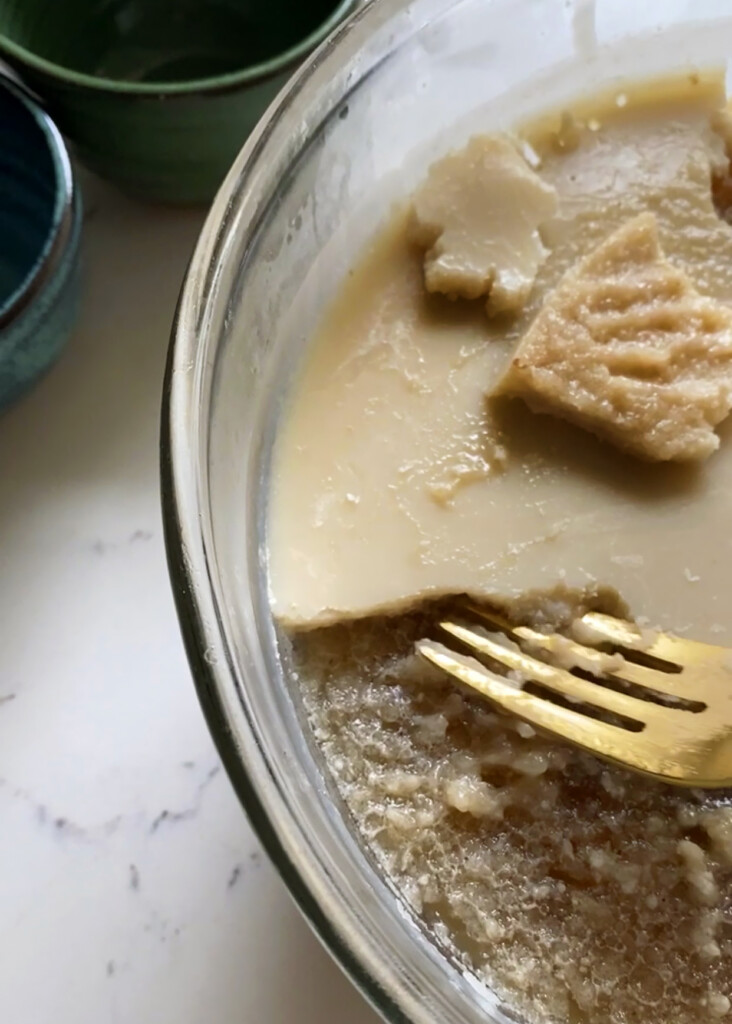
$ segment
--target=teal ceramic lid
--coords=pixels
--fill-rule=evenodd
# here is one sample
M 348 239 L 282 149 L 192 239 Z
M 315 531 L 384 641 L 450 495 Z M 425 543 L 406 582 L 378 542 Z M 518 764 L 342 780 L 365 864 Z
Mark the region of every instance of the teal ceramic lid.
M 81 206 L 66 148 L 53 122 L 20 86 L 0 76 L 0 295 L 0 406 L 4 406 L 27 388 L 57 357 L 67 339 L 74 320 L 78 294 L 78 259 Z

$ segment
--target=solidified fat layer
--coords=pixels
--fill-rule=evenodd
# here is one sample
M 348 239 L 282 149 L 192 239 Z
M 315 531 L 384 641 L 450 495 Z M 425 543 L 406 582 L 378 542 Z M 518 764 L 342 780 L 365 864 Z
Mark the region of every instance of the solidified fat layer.
M 666 89 L 663 99 L 629 104 L 591 128 L 582 129 L 572 152 L 540 145 L 542 178 L 557 189 L 560 209 L 542 232 L 551 253 L 540 269 L 527 309 L 511 324 L 487 321 L 482 308 L 424 295 L 419 254 L 408 243 L 404 215 L 397 217 L 379 237 L 344 286 L 306 360 L 276 451 L 270 525 L 271 583 L 274 611 L 285 624 L 302 627 L 410 604 L 424 596 L 450 592 L 513 596 L 563 581 L 578 588 L 597 580 L 619 590 L 634 612 L 663 627 L 722 642 L 731 640 L 727 569 L 732 551 L 732 448 L 722 439 L 722 450 L 702 469 L 642 465 L 565 423 L 536 419 L 510 404 L 486 401 L 541 300 L 569 267 L 627 219 L 648 210 L 656 215 L 664 253 L 706 294 L 726 302 L 732 298 L 732 230 L 717 217 L 710 196 L 709 114 L 720 98 L 703 90 L 684 99 Z

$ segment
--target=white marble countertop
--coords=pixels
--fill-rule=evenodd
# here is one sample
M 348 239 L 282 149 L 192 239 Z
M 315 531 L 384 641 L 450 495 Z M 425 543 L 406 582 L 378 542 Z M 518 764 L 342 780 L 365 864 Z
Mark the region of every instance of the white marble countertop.
M 165 564 L 158 496 L 158 422 L 163 370 L 169 330 L 180 282 L 203 216 L 199 213 L 138 207 L 92 181 L 85 187 L 86 209 L 84 301 L 78 328 L 60 362 L 26 399 L 0 418 L 0 760 L 0 1021 L 4 1024 L 309 1024 L 325 1021 L 375 1024 L 376 1018 L 314 939 L 258 845 L 219 762 L 199 708 L 180 639 Z

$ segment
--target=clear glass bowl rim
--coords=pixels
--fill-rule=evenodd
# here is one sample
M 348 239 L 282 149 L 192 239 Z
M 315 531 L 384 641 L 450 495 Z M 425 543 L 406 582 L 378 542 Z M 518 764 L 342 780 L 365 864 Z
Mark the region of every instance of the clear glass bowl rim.
M 448 11 L 456 0 L 422 0 L 416 20 L 411 0 L 363 0 L 347 21 L 343 22 L 288 82 L 247 140 L 212 204 L 189 263 L 174 317 L 163 388 L 160 442 L 161 503 L 168 568 L 183 640 L 196 689 L 210 731 L 236 793 L 256 833 L 303 914 L 323 944 L 374 1008 L 392 1024 L 430 1024 L 437 1020 L 470 1024 L 504 1024 L 507 1020 L 489 993 L 458 969 L 463 997 L 458 999 L 435 947 L 425 961 L 426 971 L 410 971 L 408 944 L 401 963 L 391 963 L 375 936 L 361 933 L 358 916 L 343 902 L 343 891 L 324 864 L 311 857 L 293 856 L 293 835 L 306 836 L 274 781 L 266 755 L 253 734 L 222 631 L 211 569 L 206 457 L 207 374 L 212 353 L 206 321 L 233 236 L 253 239 L 276 191 L 267 162 L 268 143 L 319 74 L 320 84 L 347 64 L 345 42 L 354 31 L 363 39 L 371 26 L 393 28 L 387 43 L 395 48 L 419 26 Z M 333 113 L 331 108 L 320 115 L 320 125 Z
M 401 962 L 392 962 L 375 940 L 378 934 L 359 931 L 360 919 L 343 900 L 343 888 L 308 846 L 302 825 L 274 781 L 267 754 L 258 743 L 237 685 L 223 632 L 211 572 L 208 498 L 203 440 L 206 435 L 206 381 L 213 355 L 206 317 L 219 287 L 233 239 L 253 241 L 276 190 L 267 156 L 276 150 L 273 141 L 295 108 L 315 107 L 324 79 L 340 75 L 352 54 L 347 45 L 352 35 L 360 41 L 385 26 L 391 30 L 386 48 L 392 53 L 420 27 L 449 11 L 459 0 L 369 0 L 330 36 L 285 87 L 245 144 L 214 201 L 193 254 L 178 303 L 165 375 L 161 430 L 161 478 L 163 522 L 170 577 L 187 654 L 203 711 L 233 786 L 263 844 L 301 910 L 328 949 L 376 1009 L 390 1021 L 406 1024 L 504 1024 L 511 1019 L 477 980 L 424 957 L 412 978 L 408 954 L 400 947 Z M 321 124 L 333 111 L 320 109 Z M 304 853 L 294 854 L 300 837 Z M 372 53 L 370 72 L 379 62 Z

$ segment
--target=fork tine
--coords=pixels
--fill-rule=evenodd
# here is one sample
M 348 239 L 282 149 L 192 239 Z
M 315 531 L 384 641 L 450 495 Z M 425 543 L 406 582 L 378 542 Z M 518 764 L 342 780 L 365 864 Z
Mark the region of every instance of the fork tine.
M 694 677 L 688 678 L 683 671 L 678 673 L 668 673 L 643 665 L 638 664 L 625 657 L 623 666 L 607 674 L 612 678 L 636 684 L 648 690 L 659 694 L 682 699 L 693 702 L 704 701 L 704 693 L 700 693 L 699 679 Z
M 599 642 L 606 642 L 626 650 L 634 650 L 677 666 L 679 671 L 665 671 L 637 663 L 626 657 L 624 666 L 611 675 L 662 693 L 691 700 L 702 699 L 699 676 L 688 677 L 684 671 L 691 650 L 703 651 L 708 659 L 711 653 L 719 649 L 712 646 L 674 637 L 660 632 L 651 634 L 652 640 L 648 642 L 641 631 L 632 624 L 601 613 L 591 612 L 582 616 L 580 622 L 589 629 Z
M 593 648 L 561 636 L 563 651 L 576 658 L 577 664 L 600 676 L 605 676 L 638 685 L 657 694 L 697 701 L 701 698 L 698 676 L 690 678 L 682 672 L 666 672 L 625 659 L 622 667 L 609 671 L 606 664 L 607 655 Z M 664 635 L 659 635 L 650 646 L 644 643 L 643 634 L 630 623 L 599 613 L 587 613 L 580 620 L 600 642 L 606 642 L 629 649 L 635 649 L 673 663 L 681 661 L 682 643 Z M 470 602 L 465 607 L 493 628 L 518 641 L 522 640 L 551 654 L 558 634 L 543 634 L 524 626 L 515 626 L 502 616 Z M 686 651 L 688 656 L 688 642 L 683 642 Z
M 608 655 L 591 647 L 587 647 L 559 634 L 541 634 L 527 627 L 518 627 L 513 631 L 516 637 L 525 641 L 532 647 L 540 649 L 551 655 L 569 656 L 575 660 L 575 665 L 599 676 L 635 684 L 662 699 L 666 697 L 679 698 L 698 702 L 700 696 L 698 679 L 688 679 L 681 673 L 669 673 L 630 661 L 620 653 L 622 664 L 615 668 L 608 664 Z M 703 710 L 703 702 L 696 710 Z
M 596 649 L 577 642 L 566 636 L 555 633 L 545 634 L 526 626 L 515 625 L 500 615 L 481 607 L 472 604 L 467 606 L 469 611 L 485 622 L 490 629 L 498 630 L 517 642 L 523 641 L 533 648 L 542 650 L 548 654 L 565 658 L 570 657 L 574 664 L 570 667 L 580 667 L 600 677 L 614 674 L 609 662 L 613 656 Z M 654 687 L 649 682 L 649 689 Z
M 620 727 L 590 718 L 579 712 L 557 705 L 546 699 L 534 696 L 496 675 L 471 657 L 462 658 L 435 641 L 421 640 L 416 643 L 417 652 L 434 665 L 494 702 L 500 707 L 538 728 L 547 730 L 598 755 L 625 765 L 634 764 L 640 770 L 654 772 L 655 766 L 648 765 L 640 752 L 633 750 L 631 743 L 635 735 Z
M 615 645 L 644 653 L 663 660 L 680 667 L 684 664 L 684 652 L 688 653 L 689 646 L 696 646 L 712 650 L 711 646 L 675 637 L 659 631 L 648 631 L 653 638 L 649 644 L 642 631 L 632 624 L 601 613 L 591 612 L 582 616 L 580 622 L 594 633 L 598 634 L 606 641 Z
M 516 671 L 528 681 L 536 682 L 565 697 L 585 702 L 594 706 L 625 717 L 640 723 L 644 722 L 644 714 L 649 709 L 643 700 L 578 677 L 563 669 L 555 667 L 517 651 L 509 649 L 469 628 L 453 622 L 442 621 L 440 628 L 472 649 L 491 658 L 510 670 Z
M 595 612 L 587 612 L 579 619 L 580 623 L 588 628 L 592 634 L 596 634 L 599 640 L 633 649 L 645 649 L 641 630 L 633 624 L 603 613 Z

